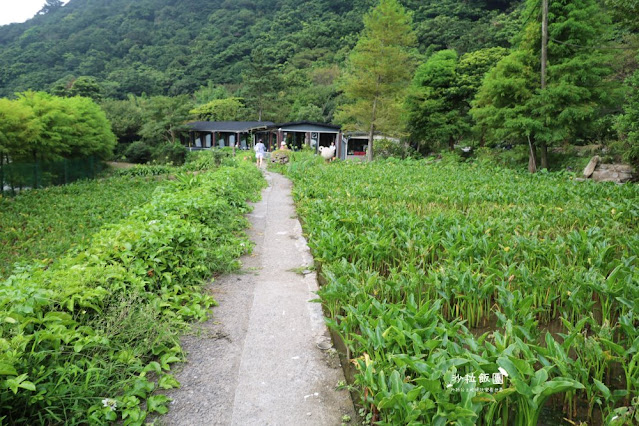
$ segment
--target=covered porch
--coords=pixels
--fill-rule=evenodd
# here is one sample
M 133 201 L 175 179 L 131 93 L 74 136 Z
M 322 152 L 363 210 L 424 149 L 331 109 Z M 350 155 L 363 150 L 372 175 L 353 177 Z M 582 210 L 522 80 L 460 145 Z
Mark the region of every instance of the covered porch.
M 368 150 L 368 141 L 369 135 L 365 132 L 346 132 L 344 145 L 346 153 L 346 158 L 357 159 L 365 158 Z M 373 141 L 384 140 L 389 140 L 397 143 L 401 142 L 397 138 L 388 136 L 380 133 L 375 133 L 373 137 Z
M 215 148 L 233 147 L 244 150 L 251 149 L 255 142 L 256 134 L 263 132 L 275 123 L 270 122 L 250 121 L 221 121 L 217 122 L 199 121 L 187 123 L 189 134 L 189 150 L 197 150 Z
M 288 148 L 295 151 L 307 147 L 318 153 L 321 146 L 328 147 L 333 143 L 336 145 L 336 158 L 343 158 L 344 151 L 342 147 L 342 136 L 341 127 L 333 124 L 321 123 L 306 121 L 299 121 L 272 125 L 266 129 L 270 132 L 269 139 L 273 147 L 280 147 L 282 142 L 285 142 Z

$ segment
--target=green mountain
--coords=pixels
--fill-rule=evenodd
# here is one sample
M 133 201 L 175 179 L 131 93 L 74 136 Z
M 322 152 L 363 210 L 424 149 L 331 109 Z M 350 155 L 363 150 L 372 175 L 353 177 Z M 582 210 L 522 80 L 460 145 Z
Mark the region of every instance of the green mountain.
M 101 87 L 105 97 L 124 98 L 127 94 L 174 95 L 191 93 L 208 84 L 236 84 L 242 81 L 242 74 L 257 54 L 273 65 L 281 65 L 284 72 L 343 63 L 363 25 L 361 16 L 377 2 L 370 0 L 71 0 L 66 6 L 56 7 L 22 24 L 13 24 L 0 27 L 0 97 L 29 89 L 46 90 L 66 84 L 81 76 L 92 77 Z M 403 0 L 403 5 L 413 12 L 421 54 L 452 47 L 461 53 L 491 46 L 509 46 L 510 39 L 518 28 L 517 11 L 520 0 Z

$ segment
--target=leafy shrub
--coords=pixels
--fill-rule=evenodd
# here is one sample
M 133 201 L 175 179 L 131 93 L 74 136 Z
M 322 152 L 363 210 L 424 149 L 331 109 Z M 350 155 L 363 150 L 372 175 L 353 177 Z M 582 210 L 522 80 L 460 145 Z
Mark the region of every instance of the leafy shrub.
M 184 164 L 189 150 L 183 145 L 179 143 L 166 143 L 156 147 L 153 153 L 153 159 L 156 163 L 163 164 L 169 164 L 178 166 Z
M 417 152 L 412 148 L 408 145 L 402 142 L 399 142 L 386 139 L 375 140 L 374 151 L 376 158 L 387 158 L 391 157 L 396 158 L 403 159 L 416 156 Z
M 290 160 L 291 153 L 295 151 L 287 150 L 276 150 L 271 153 L 270 158 L 270 163 L 281 164 L 281 165 L 288 164 Z
M 441 159 L 442 164 L 454 164 L 459 163 L 465 161 L 460 152 L 456 151 L 443 151 L 438 155 Z
M 126 151 L 128 147 L 129 149 L 130 143 L 118 143 L 114 149 L 114 152 L 112 157 L 113 161 L 125 161 L 126 159 Z
M 147 163 L 151 160 L 152 156 L 152 149 L 149 145 L 141 141 L 137 141 L 130 144 L 126 149 L 124 155 L 127 161 L 132 163 L 143 164 Z
M 475 159 L 481 164 L 488 166 L 496 166 L 521 170 L 522 168 L 527 167 L 528 161 L 528 154 L 527 147 L 523 145 L 515 145 L 508 148 L 510 149 L 484 147 L 475 149 Z
M 182 359 L 177 334 L 188 321 L 205 319 L 214 300 L 201 291 L 201 284 L 213 274 L 238 268 L 236 258 L 250 248 L 250 241 L 240 232 L 248 223 L 241 214 L 249 210 L 245 199 L 256 199 L 264 183 L 260 172 L 248 164 L 237 163 L 232 167 L 222 167 L 214 172 L 177 176 L 176 180 L 166 182 L 149 203 L 134 209 L 124 221 L 107 227 L 95 234 L 85 249 L 70 252 L 47 269 L 28 268 L 0 283 L 0 388 L 0 409 L 2 420 L 11 424 L 58 423 L 79 424 L 121 421 L 125 424 L 142 424 L 148 412 L 167 412 L 168 397 L 152 394 L 158 388 L 168 389 L 180 385 L 169 373 L 171 364 Z M 158 379 L 150 380 L 150 373 Z
M 224 159 L 232 158 L 233 154 L 232 150 L 228 148 L 221 149 L 217 148 L 213 149 L 189 152 L 186 158 L 186 161 L 183 169 L 192 171 L 212 169 L 221 165 Z
M 300 151 L 286 151 L 290 161 L 286 164 L 283 164 L 268 162 L 268 168 L 277 172 L 288 174 L 291 173 L 300 173 L 302 170 L 325 164 L 325 160 L 321 156 L 316 154 L 311 149 L 304 149 Z

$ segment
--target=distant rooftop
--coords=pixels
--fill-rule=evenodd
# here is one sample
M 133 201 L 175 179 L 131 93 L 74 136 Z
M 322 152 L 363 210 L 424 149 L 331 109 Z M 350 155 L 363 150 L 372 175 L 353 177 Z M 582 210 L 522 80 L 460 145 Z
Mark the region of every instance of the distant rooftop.
M 219 121 L 215 122 L 205 121 L 195 121 L 195 122 L 186 123 L 190 130 L 205 132 L 225 132 L 240 133 L 268 127 L 275 125 L 273 122 L 263 121 Z
M 270 126 L 272 128 L 280 128 L 284 130 L 296 130 L 300 131 L 304 130 L 313 131 L 320 131 L 324 130 L 333 131 L 339 131 L 341 128 L 341 126 L 328 123 L 323 123 L 308 121 L 295 121 L 297 122 L 292 122 L 277 124 Z

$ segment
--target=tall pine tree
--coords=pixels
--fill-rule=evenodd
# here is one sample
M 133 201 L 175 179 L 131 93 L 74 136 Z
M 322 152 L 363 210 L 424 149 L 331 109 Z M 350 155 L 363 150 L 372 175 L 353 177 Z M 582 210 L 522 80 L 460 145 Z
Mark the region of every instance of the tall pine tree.
M 282 83 L 278 67 L 269 61 L 261 48 L 255 48 L 251 55 L 251 60 L 248 67 L 242 74 L 243 83 L 249 108 L 255 112 L 258 121 L 262 121 L 265 114 L 271 118 L 274 116 L 274 109 L 273 105 L 275 101 L 277 92 L 281 89 Z
M 401 127 L 401 116 L 403 100 L 411 79 L 413 70 L 411 49 L 416 43 L 416 38 L 412 28 L 412 17 L 396 0 L 380 0 L 380 4 L 364 16 L 364 29 L 349 57 L 348 66 L 341 85 L 347 104 L 340 106 L 335 118 L 349 129 L 367 131 L 369 136 L 367 153 L 368 161 L 373 160 L 373 138 L 376 131 L 397 135 Z
M 495 138 L 517 140 L 529 145 L 529 171 L 536 172 L 536 149 L 538 145 L 542 148 L 541 168 L 547 167 L 546 147 L 550 144 L 572 141 L 593 122 L 602 106 L 606 104 L 609 91 L 605 78 L 611 73 L 608 55 L 600 48 L 605 41 L 609 30 L 609 19 L 596 0 L 551 0 L 549 7 L 549 29 L 547 83 L 545 90 L 541 88 L 541 0 L 527 0 L 526 16 L 528 24 L 522 33 L 518 48 L 510 55 L 502 60 L 487 77 L 477 97 L 472 113 L 479 124 L 493 129 Z

